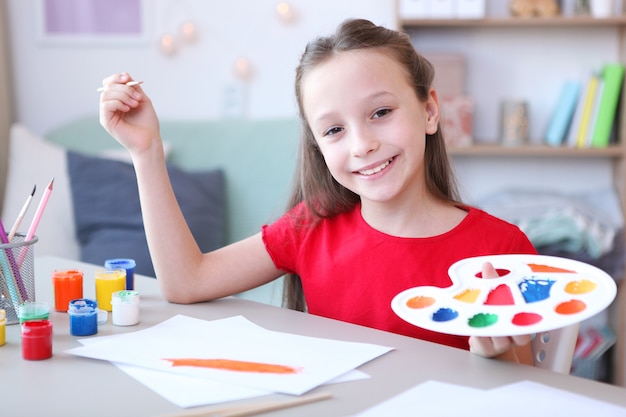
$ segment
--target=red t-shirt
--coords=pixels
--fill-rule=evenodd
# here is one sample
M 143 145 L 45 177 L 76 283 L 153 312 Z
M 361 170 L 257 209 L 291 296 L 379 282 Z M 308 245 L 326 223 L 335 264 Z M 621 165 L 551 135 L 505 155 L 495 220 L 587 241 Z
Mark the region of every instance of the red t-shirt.
M 266 248 L 277 268 L 289 273 L 297 273 L 301 278 L 309 313 L 392 332 L 459 348 L 468 349 L 467 337 L 445 335 L 411 325 L 395 315 L 390 306 L 394 296 L 405 289 L 417 286 L 447 287 L 452 284 L 447 271 L 453 263 L 464 258 L 494 254 L 536 253 L 535 249 L 519 228 L 476 208 L 468 208 L 468 214 L 457 227 L 441 235 L 424 238 L 406 238 L 387 235 L 369 226 L 362 217 L 359 204 L 353 210 L 307 226 L 296 220 L 306 207 L 302 204 L 272 224 L 263 227 L 262 234 Z

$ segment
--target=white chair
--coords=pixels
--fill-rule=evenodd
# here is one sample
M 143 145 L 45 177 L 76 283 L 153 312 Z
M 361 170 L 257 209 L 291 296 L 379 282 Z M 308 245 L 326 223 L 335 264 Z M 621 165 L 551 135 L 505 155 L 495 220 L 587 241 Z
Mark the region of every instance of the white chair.
M 569 374 L 571 369 L 574 352 L 578 335 L 580 324 L 578 323 L 559 329 L 550 331 L 537 333 L 531 342 L 533 354 L 534 366 L 560 373 Z

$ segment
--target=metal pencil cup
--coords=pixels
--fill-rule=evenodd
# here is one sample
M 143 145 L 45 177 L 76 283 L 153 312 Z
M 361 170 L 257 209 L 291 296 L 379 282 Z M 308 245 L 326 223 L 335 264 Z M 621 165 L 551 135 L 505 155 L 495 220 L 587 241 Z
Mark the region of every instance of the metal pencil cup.
M 21 234 L 16 234 L 9 244 L 0 244 L 0 309 L 6 310 L 6 316 L 7 324 L 14 324 L 19 322 L 18 313 L 19 305 L 25 301 L 35 301 L 34 264 L 34 244 L 39 240 L 36 236 L 29 240 L 25 240 L 25 236 Z

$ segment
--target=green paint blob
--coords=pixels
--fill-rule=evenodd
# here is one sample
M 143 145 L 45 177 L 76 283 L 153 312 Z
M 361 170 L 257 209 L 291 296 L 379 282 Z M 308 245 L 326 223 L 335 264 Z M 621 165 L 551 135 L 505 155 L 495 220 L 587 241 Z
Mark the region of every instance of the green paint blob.
M 468 320 L 469 326 L 477 328 L 481 328 L 490 326 L 494 324 L 498 321 L 498 317 L 496 314 L 484 313 L 479 313 L 474 316 Z

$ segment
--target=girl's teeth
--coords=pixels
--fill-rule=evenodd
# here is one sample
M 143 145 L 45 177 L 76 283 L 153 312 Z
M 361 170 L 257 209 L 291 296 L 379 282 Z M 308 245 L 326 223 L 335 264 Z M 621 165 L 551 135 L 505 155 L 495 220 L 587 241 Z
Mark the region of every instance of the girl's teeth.
M 359 174 L 368 176 L 371 175 L 375 174 L 381 171 L 389 165 L 391 161 L 391 159 L 384 163 L 374 168 L 362 171 L 359 171 Z

